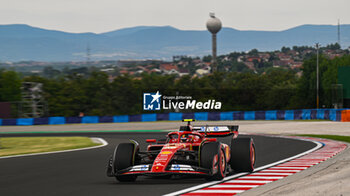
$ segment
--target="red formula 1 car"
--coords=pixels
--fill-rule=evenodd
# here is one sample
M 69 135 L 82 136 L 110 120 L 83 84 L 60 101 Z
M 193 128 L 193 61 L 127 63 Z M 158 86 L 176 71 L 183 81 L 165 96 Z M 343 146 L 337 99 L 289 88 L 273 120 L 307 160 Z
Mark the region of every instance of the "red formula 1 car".
M 225 126 L 221 125 L 217 126 L 197 126 L 193 127 L 190 123 L 192 119 L 185 119 L 188 123 L 187 126 L 181 126 L 179 131 L 168 133 L 166 140 L 146 139 L 149 144 L 146 151 L 140 151 L 139 144 L 132 139 L 130 143 L 122 143 L 117 146 L 107 165 L 107 176 L 114 177 L 119 181 L 135 181 L 138 175 L 159 176 L 184 175 L 200 175 L 204 177 L 208 180 L 220 180 L 233 170 L 236 172 L 251 172 L 254 170 L 255 158 L 255 150 L 254 143 L 252 138 L 237 138 L 238 134 L 238 126 Z M 224 137 L 232 135 L 231 146 L 217 141 L 216 137 Z

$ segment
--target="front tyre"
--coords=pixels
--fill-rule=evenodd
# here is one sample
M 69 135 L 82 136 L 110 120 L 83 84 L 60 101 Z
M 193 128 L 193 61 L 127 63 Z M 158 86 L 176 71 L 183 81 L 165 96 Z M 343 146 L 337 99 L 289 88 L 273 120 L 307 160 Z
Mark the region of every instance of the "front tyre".
M 114 167 L 115 173 L 119 170 L 125 169 L 133 165 L 134 150 L 135 146 L 134 144 L 130 143 L 120 143 L 115 150 L 113 160 L 114 158 Z M 136 180 L 137 176 L 135 175 L 117 175 L 116 178 L 118 181 L 125 182 L 131 182 Z
M 235 138 L 237 139 L 232 139 L 231 144 L 231 157 L 230 164 L 232 169 L 236 172 L 252 172 L 254 169 L 255 161 L 256 159 L 255 146 L 252 138 Z
M 202 167 L 208 169 L 212 172 L 212 176 L 208 177 L 207 180 L 221 180 L 225 177 L 226 173 L 226 158 L 224 152 L 221 148 L 221 146 L 219 142 L 213 142 L 211 143 L 207 143 L 202 146 L 200 156 L 200 162 Z

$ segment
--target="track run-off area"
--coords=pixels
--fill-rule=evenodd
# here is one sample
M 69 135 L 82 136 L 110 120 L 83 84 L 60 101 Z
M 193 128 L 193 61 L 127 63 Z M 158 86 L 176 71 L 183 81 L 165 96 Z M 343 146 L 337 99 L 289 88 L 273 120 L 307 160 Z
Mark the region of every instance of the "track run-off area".
M 128 142 L 128 139 L 133 139 L 139 142 L 143 151 L 146 147 L 145 139 L 160 139 L 165 137 L 166 132 L 153 132 L 149 130 L 145 132 L 125 132 L 125 130 L 108 132 L 100 131 L 96 132 L 88 128 L 86 129 L 91 132 L 85 133 L 81 130 L 70 131 L 69 127 L 63 126 L 45 126 L 49 129 L 58 131 L 54 133 L 40 132 L 45 125 L 36 130 L 34 125 L 30 131 L 24 131 L 20 129 L 26 127 L 18 127 L 18 134 L 1 133 L 5 132 L 3 126 L 0 131 L 0 137 L 27 136 L 83 136 L 104 138 L 109 144 L 103 147 L 87 150 L 59 153 L 45 154 L 34 156 L 16 157 L 4 159 L 0 159 L 0 192 L 4 195 L 235 195 L 262 185 L 276 181 L 300 172 L 326 160 L 336 155 L 347 147 L 345 143 L 322 139 L 308 138 L 259 134 L 242 134 L 241 137 L 253 137 L 256 147 L 256 170 L 252 173 L 233 173 L 220 182 L 208 182 L 201 178 L 192 178 L 175 176 L 170 179 L 155 178 L 140 176 L 135 182 L 129 183 L 118 182 L 113 178 L 108 178 L 105 171 L 108 158 L 119 143 Z M 164 125 L 157 127 L 158 123 L 148 123 L 146 128 L 161 129 Z M 139 130 L 139 123 L 134 127 L 129 122 L 131 130 Z M 223 138 L 222 142 L 228 143 L 230 138 Z M 232 124 L 232 122 L 220 122 L 220 124 Z M 104 130 L 102 126 L 95 130 Z M 174 127 L 167 127 L 166 129 L 177 129 Z

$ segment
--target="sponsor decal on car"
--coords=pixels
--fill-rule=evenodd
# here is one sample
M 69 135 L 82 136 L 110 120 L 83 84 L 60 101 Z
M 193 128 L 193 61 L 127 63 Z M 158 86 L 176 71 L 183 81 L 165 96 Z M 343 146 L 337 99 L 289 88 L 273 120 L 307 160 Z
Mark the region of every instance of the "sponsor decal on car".
M 168 155 L 168 154 L 172 154 L 172 152 L 170 151 L 162 151 L 161 154 Z
M 170 170 L 175 171 L 194 171 L 194 169 L 189 165 L 176 164 L 172 164 Z
M 137 165 L 133 166 L 130 170 L 131 171 L 148 171 L 149 169 L 149 165 Z
M 170 169 L 176 170 L 180 170 L 180 166 L 178 165 L 172 165 L 172 168 Z
M 201 132 L 225 132 L 230 131 L 229 127 L 227 126 L 209 126 L 207 127 L 203 126 L 201 127 L 193 127 L 194 130 L 199 130 Z
M 168 157 L 170 156 L 161 154 L 155 159 L 158 161 L 164 161 L 168 160 Z
M 176 146 L 167 146 L 163 147 L 163 149 L 176 149 L 178 147 Z

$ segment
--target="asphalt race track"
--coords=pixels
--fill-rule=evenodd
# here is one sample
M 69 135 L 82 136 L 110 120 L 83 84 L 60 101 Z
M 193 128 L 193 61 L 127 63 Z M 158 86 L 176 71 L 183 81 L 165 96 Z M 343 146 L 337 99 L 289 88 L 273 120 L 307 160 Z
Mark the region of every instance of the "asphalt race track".
M 105 173 L 106 164 L 109 157 L 118 143 L 128 142 L 128 138 L 138 141 L 141 145 L 141 149 L 144 150 L 146 145 L 144 139 L 158 139 L 163 138 L 167 133 L 88 133 L 66 134 L 48 134 L 51 136 L 74 136 L 72 135 L 100 137 L 103 138 L 110 144 L 106 147 L 89 150 L 52 154 L 3 159 L 0 159 L 0 195 L 6 196 L 19 195 L 75 195 L 73 196 L 88 195 L 160 195 L 173 192 L 200 184 L 205 183 L 205 179 L 197 178 L 174 177 L 171 179 L 159 179 L 147 177 L 139 177 L 134 183 L 121 183 L 112 178 L 107 177 Z M 281 160 L 308 150 L 316 146 L 314 143 L 305 141 L 274 137 L 256 135 L 252 135 L 255 143 L 257 158 L 256 167 L 258 167 Z M 0 137 L 6 137 L 11 135 L 0 135 Z M 42 136 L 46 134 L 36 134 L 36 136 Z M 247 137 L 247 135 L 243 135 L 240 137 Z M 223 141 L 228 142 L 228 138 Z M 27 136 L 31 134 L 23 135 L 20 136 Z

